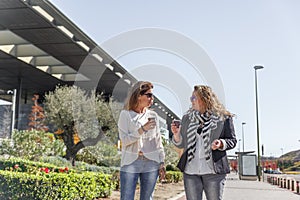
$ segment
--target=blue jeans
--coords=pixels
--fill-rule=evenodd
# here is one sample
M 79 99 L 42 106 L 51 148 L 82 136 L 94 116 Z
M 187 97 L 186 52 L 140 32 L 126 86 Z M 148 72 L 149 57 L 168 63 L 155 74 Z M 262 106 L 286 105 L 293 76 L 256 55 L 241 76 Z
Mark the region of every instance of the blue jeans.
M 136 185 L 138 181 L 139 178 L 140 180 L 140 200 L 152 200 L 153 193 L 157 180 L 159 172 L 159 165 L 157 162 L 143 158 L 139 158 L 131 164 L 130 165 L 122 166 L 120 172 L 121 195 L 121 200 L 134 200 Z
M 225 183 L 226 175 L 227 174 L 217 174 L 197 175 L 193 175 L 185 174 L 184 172 L 184 184 L 186 196 L 187 200 L 202 200 L 203 190 L 205 193 L 206 199 L 209 200 L 222 200 L 222 197 Z

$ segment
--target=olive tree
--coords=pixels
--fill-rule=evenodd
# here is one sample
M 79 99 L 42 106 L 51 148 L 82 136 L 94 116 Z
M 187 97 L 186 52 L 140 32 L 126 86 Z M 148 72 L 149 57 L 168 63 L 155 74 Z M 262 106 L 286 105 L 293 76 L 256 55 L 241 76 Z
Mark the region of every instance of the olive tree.
M 75 161 L 75 157 L 79 150 L 85 147 L 96 145 L 100 140 L 104 138 L 116 144 L 118 137 L 116 119 L 120 110 L 118 104 L 110 100 L 107 102 L 102 94 L 98 94 L 94 91 L 86 91 L 76 86 L 59 86 L 53 91 L 45 95 L 45 112 L 47 119 L 54 127 L 57 136 L 63 140 L 66 147 L 66 153 L 65 157 L 72 162 L 73 166 Z

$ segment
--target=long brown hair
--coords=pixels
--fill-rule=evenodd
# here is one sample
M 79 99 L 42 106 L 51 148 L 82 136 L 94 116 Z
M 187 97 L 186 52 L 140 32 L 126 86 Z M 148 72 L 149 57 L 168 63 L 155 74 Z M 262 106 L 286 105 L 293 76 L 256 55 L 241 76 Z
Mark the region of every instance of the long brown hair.
M 219 100 L 216 95 L 209 86 L 201 85 L 198 85 L 194 86 L 194 92 L 196 92 L 198 96 L 202 100 L 205 105 L 205 110 L 209 112 L 211 114 L 215 114 L 215 115 L 223 117 L 228 116 L 234 116 L 234 114 L 233 114 L 227 110 L 226 109 L 222 103 Z
M 151 82 L 145 81 L 139 81 L 135 83 L 130 89 L 127 96 L 124 107 L 125 110 L 133 110 L 138 107 L 138 97 L 141 95 L 145 94 L 149 89 L 153 89 L 153 85 Z

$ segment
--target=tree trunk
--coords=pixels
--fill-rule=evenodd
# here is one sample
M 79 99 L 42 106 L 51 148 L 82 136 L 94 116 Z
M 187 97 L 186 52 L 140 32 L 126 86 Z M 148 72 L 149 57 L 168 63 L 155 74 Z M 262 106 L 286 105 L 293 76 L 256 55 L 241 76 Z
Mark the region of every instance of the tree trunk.
M 76 155 L 80 149 L 81 149 L 88 146 L 94 146 L 101 140 L 104 135 L 104 133 L 103 128 L 99 130 L 99 132 L 96 138 L 88 138 L 75 144 L 74 143 L 74 125 L 70 125 L 72 126 L 64 126 L 65 130 L 62 136 L 63 138 L 64 143 L 66 146 L 66 154 L 65 158 L 71 162 L 73 167 L 74 165 L 75 167 L 75 161 Z M 106 131 L 107 129 L 107 127 L 103 127 L 105 128 Z
M 65 158 L 71 162 L 73 167 L 74 165 L 75 167 L 75 156 L 77 156 L 73 154 L 72 149 L 74 145 L 74 140 L 73 136 L 74 124 L 70 125 L 71 126 L 65 125 L 64 128 L 64 133 L 62 135 L 63 140 L 66 147 L 66 153 Z

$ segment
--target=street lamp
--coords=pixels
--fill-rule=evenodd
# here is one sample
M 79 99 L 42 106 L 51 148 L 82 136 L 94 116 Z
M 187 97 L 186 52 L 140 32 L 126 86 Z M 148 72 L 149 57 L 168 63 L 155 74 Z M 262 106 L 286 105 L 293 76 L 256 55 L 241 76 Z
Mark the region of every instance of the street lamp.
M 258 180 L 261 181 L 261 163 L 260 150 L 259 133 L 259 126 L 258 109 L 258 100 L 257 83 L 257 70 L 265 68 L 262 66 L 254 66 L 255 72 L 255 87 L 256 103 L 256 118 L 257 134 L 257 146 L 258 160 L 258 164 L 257 168 L 258 172 L 257 174 L 258 176 Z
M 244 148 L 244 140 L 245 142 L 244 137 L 244 125 L 247 123 L 243 122 L 242 123 L 242 133 L 243 147 L 243 153 L 245 151 Z

